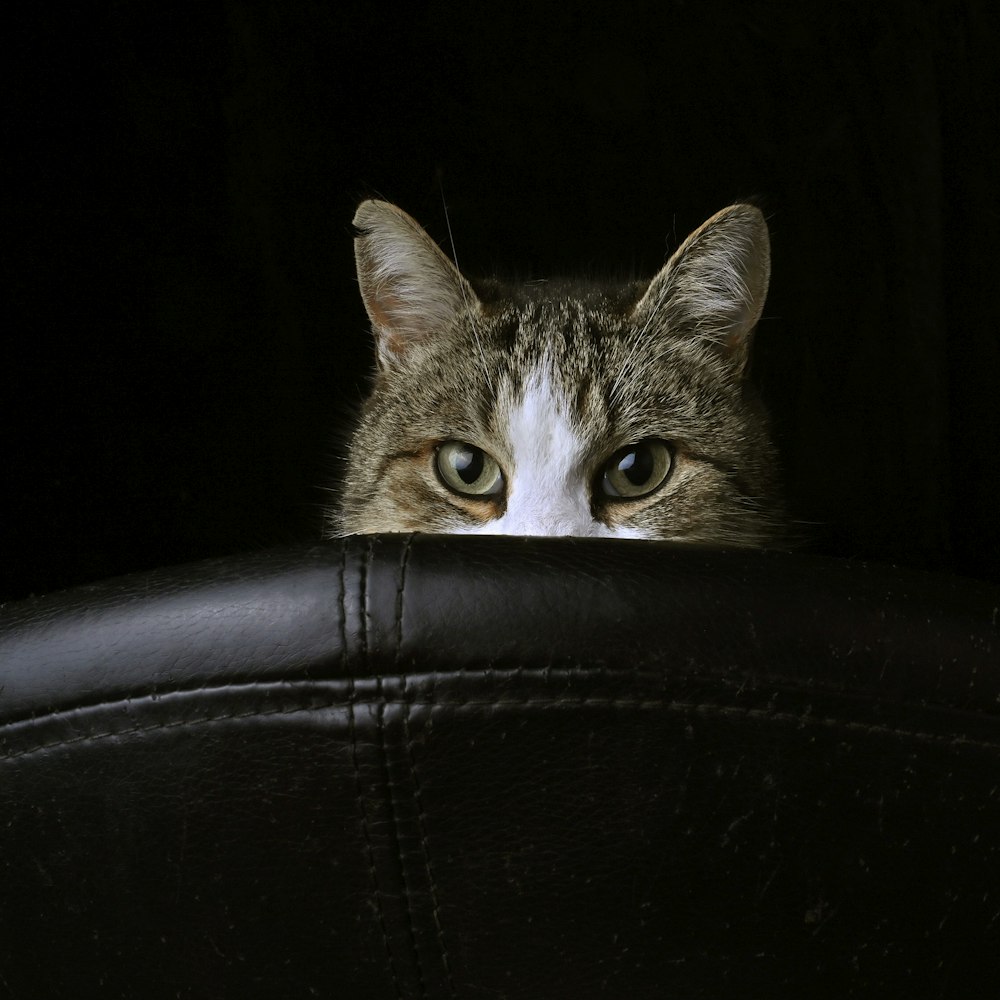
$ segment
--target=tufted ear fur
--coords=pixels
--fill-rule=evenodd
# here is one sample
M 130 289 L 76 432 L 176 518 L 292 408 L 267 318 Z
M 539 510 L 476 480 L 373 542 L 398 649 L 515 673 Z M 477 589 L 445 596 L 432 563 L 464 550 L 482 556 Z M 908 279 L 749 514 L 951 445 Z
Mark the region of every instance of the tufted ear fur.
M 687 238 L 653 280 L 634 310 L 633 319 L 641 329 L 658 328 L 674 335 L 695 337 L 715 344 L 740 372 L 744 371 L 748 359 L 751 336 L 761 314 L 767 293 L 770 273 L 770 248 L 767 224 L 758 208 L 745 204 L 734 204 L 714 215 Z
M 447 330 L 463 311 L 480 309 L 476 295 L 459 271 L 414 219 L 394 205 L 379 200 L 366 200 L 359 206 L 353 221 L 358 233 L 355 240 L 357 272 L 362 297 L 373 327 L 379 364 L 386 367 L 395 363 L 416 345 Z

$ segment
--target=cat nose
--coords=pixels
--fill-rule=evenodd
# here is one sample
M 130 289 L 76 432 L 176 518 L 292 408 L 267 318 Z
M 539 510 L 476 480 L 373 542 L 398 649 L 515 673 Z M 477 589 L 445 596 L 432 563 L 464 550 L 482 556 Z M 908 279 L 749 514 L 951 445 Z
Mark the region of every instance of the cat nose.
M 519 482 L 515 476 L 511 483 L 506 511 L 497 527 L 501 532 L 520 535 L 589 537 L 603 533 L 604 526 L 594 520 L 588 494 L 581 484 L 568 477 L 565 482 L 551 481 L 540 483 L 531 479 Z
M 552 536 L 589 537 L 599 532 L 599 526 L 588 513 L 586 517 L 555 517 L 542 523 L 542 530 L 537 533 Z
M 507 529 L 513 534 L 559 537 L 590 537 L 603 533 L 604 527 L 593 519 L 589 509 L 579 510 L 536 510 L 509 512 L 507 519 Z

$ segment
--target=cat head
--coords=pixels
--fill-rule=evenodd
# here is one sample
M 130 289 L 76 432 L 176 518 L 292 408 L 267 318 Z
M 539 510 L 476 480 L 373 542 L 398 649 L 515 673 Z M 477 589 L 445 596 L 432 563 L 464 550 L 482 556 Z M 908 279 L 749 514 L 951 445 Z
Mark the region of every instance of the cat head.
M 627 537 L 757 545 L 772 537 L 780 521 L 773 452 L 763 414 L 746 377 L 751 339 L 766 297 L 770 269 L 768 229 L 758 208 L 740 203 L 720 211 L 689 236 L 652 281 L 616 287 L 591 284 L 472 285 L 412 218 L 386 201 L 364 201 L 355 215 L 357 274 L 375 338 L 377 364 L 373 387 L 350 445 L 342 503 L 331 519 L 331 534 L 413 531 L 461 533 Z

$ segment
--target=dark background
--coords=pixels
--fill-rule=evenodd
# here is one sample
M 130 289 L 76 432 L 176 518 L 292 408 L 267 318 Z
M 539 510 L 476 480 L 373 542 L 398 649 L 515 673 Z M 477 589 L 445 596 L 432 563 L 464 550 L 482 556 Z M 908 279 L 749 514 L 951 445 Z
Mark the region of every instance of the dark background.
M 774 279 L 757 342 L 754 373 L 772 410 L 794 516 L 815 552 L 876 559 L 1000 580 L 1000 528 L 997 523 L 1000 360 L 997 296 L 998 22 L 988 2 L 661 2 L 629 5 L 466 4 L 272 3 L 228 1 L 168 11 L 158 5 L 107 3 L 7 15 L 3 131 L 3 479 L 0 494 L 0 597 L 15 597 L 130 570 L 315 537 L 351 415 L 371 367 L 366 323 L 354 280 L 350 222 L 357 200 L 375 193 L 399 202 L 447 246 L 446 201 L 460 263 L 469 274 L 653 273 L 688 231 L 735 198 L 757 197 L 772 223 Z

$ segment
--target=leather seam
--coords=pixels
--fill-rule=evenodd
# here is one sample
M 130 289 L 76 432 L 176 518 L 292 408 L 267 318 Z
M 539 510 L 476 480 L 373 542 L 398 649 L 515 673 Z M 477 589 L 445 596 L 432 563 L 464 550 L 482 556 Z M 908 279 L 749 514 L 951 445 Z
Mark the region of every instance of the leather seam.
M 395 841 L 406 924 L 416 972 L 419 995 L 423 998 L 427 997 L 428 991 L 414 918 L 414 901 L 402 845 L 401 817 L 397 802 L 396 785 L 389 770 L 389 759 L 384 720 L 385 701 L 379 707 L 379 717 L 380 747 L 383 755 L 384 771 L 391 821 L 392 834 Z M 393 662 L 398 673 L 401 656 L 402 638 L 402 621 L 405 593 L 406 570 L 413 536 L 409 534 L 404 541 L 400 554 L 394 612 L 394 649 Z M 404 673 L 399 673 L 404 699 L 403 730 L 405 741 L 406 760 L 411 779 L 415 781 L 410 744 L 409 701 L 407 694 L 408 676 Z
M 280 707 L 173 720 L 87 734 L 49 742 L 18 751 L 0 753 L 0 760 L 21 758 L 34 753 L 74 745 L 173 729 L 250 719 L 315 713 L 346 707 L 350 727 L 356 704 L 387 706 L 424 707 L 434 709 L 492 709 L 515 708 L 559 709 L 613 708 L 634 709 L 667 709 L 675 713 L 702 714 L 720 717 L 759 719 L 803 727 L 858 731 L 873 735 L 902 737 L 924 743 L 976 748 L 1000 753 L 1000 743 L 953 735 L 946 735 L 832 718 L 824 718 L 718 704 L 713 702 L 685 702 L 673 699 L 660 699 L 597 697 L 573 699 L 529 698 L 520 699 L 410 700 L 406 699 L 338 700 L 319 705 Z M 95 707 L 126 704 L 124 700 Z
M 348 720 L 348 732 L 355 783 L 355 799 L 361 825 L 366 857 L 379 928 L 389 967 L 390 976 L 397 998 L 402 996 L 401 988 L 386 922 L 382 890 L 379 883 L 375 856 L 365 799 L 359 756 L 356 721 L 356 679 L 352 673 L 349 677 L 347 706 Z M 346 631 L 345 577 L 346 573 L 346 546 L 342 546 L 341 558 L 341 577 L 340 598 L 342 610 L 342 663 L 346 663 L 347 654 Z M 299 706 L 287 714 L 315 711 L 315 707 Z M 273 713 L 253 713 L 265 716 Z M 364 594 L 362 593 L 362 610 Z
M 384 715 L 386 706 L 386 702 L 381 702 L 378 707 L 377 720 L 378 742 L 382 757 L 383 778 L 389 812 L 391 836 L 394 843 L 395 855 L 398 865 L 400 884 L 400 901 L 405 917 L 405 923 L 415 970 L 419 994 L 422 998 L 427 996 L 427 988 L 419 949 L 417 945 L 415 924 L 413 918 L 413 902 L 406 862 L 403 853 L 400 813 L 397 803 L 397 785 L 390 772 L 388 745 L 386 740 Z
M 346 561 L 347 545 L 341 545 L 339 568 L 339 586 L 338 603 L 340 612 L 338 621 L 340 638 L 340 662 L 343 673 L 347 673 L 348 650 L 347 645 L 347 612 L 346 589 Z M 353 683 L 353 675 L 351 677 Z
M 406 537 L 400 557 L 399 576 L 397 585 L 395 615 L 395 646 L 394 663 L 398 672 L 401 658 L 401 651 L 403 643 L 403 619 L 405 596 L 405 588 L 408 564 L 413 538 L 412 534 Z
M 359 760 L 355 720 L 355 704 L 351 701 L 348 706 L 348 723 L 355 782 L 355 794 L 361 822 L 367 862 L 376 906 L 378 924 L 387 958 L 392 981 L 397 997 L 403 997 L 397 973 L 396 964 L 386 923 L 382 890 L 379 884 L 372 840 L 368 821 Z
M 413 790 L 413 800 L 416 811 L 417 829 L 428 888 L 432 921 L 434 926 L 439 956 L 442 965 L 449 994 L 455 997 L 456 993 L 452 976 L 450 958 L 441 921 L 439 895 L 431 858 L 422 788 L 417 768 L 410 722 L 411 703 L 407 702 L 404 712 L 404 728 L 406 740 L 406 750 Z
M 341 622 L 340 676 L 278 676 L 247 680 L 232 680 L 222 683 L 204 683 L 159 690 L 154 686 L 144 692 L 58 708 L 48 706 L 29 715 L 15 716 L 0 722 L 0 732 L 5 727 L 83 711 L 97 710 L 149 699 L 207 694 L 244 693 L 257 690 L 311 688 L 335 684 L 346 684 L 350 697 L 355 697 L 357 680 L 372 683 L 379 696 L 383 694 L 385 681 L 397 681 L 405 693 L 408 689 L 409 671 L 400 670 L 390 673 L 379 672 L 363 676 L 349 670 L 350 653 L 347 647 L 346 610 L 341 596 L 342 615 Z M 604 665 L 593 667 L 553 667 L 525 668 L 522 664 L 509 668 L 490 666 L 442 671 L 434 669 L 416 671 L 413 675 L 425 683 L 431 678 L 435 683 L 432 696 L 413 700 L 409 696 L 379 699 L 391 703 L 436 704 L 437 679 L 442 677 L 454 681 L 483 680 L 492 685 L 498 680 L 548 684 L 557 676 L 565 676 L 587 682 L 599 680 L 620 685 L 624 681 L 662 683 L 670 677 L 651 670 L 615 671 Z M 983 718 L 994 718 L 996 713 L 975 709 L 964 709 L 944 703 L 914 703 L 912 708 L 959 712 Z M 445 696 L 441 704 L 520 704 L 532 699 L 466 700 L 452 701 Z M 706 678 L 709 682 L 740 693 L 746 688 L 746 679 L 734 680 L 714 676 Z M 678 700 L 669 698 L 623 698 L 617 700 L 631 704 L 637 701 L 668 704 Z M 803 695 L 814 690 L 803 684 L 782 689 L 793 694 Z M 596 696 L 590 699 L 574 699 L 571 704 L 589 700 L 599 703 L 615 699 L 611 696 Z M 870 700 L 875 704 L 882 701 L 874 695 Z M 555 699 L 540 697 L 536 701 L 542 702 Z M 755 688 L 764 687 L 754 678 Z M 904 701 L 898 707 L 909 707 Z
M 363 557 L 360 559 L 359 600 L 360 623 L 359 634 L 360 641 L 359 658 L 361 664 L 368 665 L 369 661 L 369 585 L 369 569 L 372 556 L 372 538 L 367 538 Z

